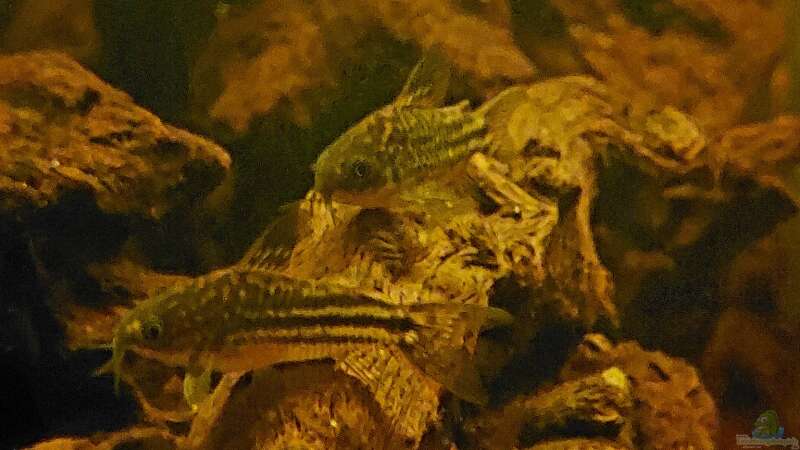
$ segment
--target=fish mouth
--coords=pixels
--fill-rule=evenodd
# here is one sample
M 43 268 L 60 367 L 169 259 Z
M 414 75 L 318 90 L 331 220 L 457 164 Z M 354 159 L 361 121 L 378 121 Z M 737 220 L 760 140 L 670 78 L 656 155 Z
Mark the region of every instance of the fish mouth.
M 318 171 L 315 175 L 313 190 L 321 196 L 324 197 L 330 197 L 330 196 L 334 190 L 334 185 L 330 178 L 330 175 L 319 172 Z
M 319 197 L 324 203 L 329 204 L 332 202 L 333 198 L 333 192 L 330 190 L 322 188 L 319 188 L 315 187 L 314 190 L 318 195 Z

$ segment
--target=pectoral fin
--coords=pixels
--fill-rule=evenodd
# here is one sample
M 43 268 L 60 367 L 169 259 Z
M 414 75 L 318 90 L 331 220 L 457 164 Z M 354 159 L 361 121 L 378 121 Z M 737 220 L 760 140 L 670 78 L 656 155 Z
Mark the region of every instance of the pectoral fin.
M 192 410 L 196 410 L 202 401 L 207 398 L 211 391 L 211 378 L 212 370 L 209 368 L 202 370 L 198 368 L 187 369 L 184 379 L 183 386 L 184 397 L 187 403 L 191 406 Z

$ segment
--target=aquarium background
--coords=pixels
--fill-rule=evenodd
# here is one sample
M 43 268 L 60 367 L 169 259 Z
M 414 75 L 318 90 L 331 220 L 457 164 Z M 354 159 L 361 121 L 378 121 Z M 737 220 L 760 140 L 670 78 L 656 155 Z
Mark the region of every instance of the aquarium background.
M 440 47 L 455 68 L 447 104 L 466 99 L 476 106 L 512 85 L 536 83 L 572 75 L 591 75 L 629 101 L 631 111 L 654 111 L 669 106 L 691 118 L 701 132 L 707 160 L 679 176 L 661 176 L 659 167 L 645 169 L 630 156 L 602 156 L 591 220 L 598 256 L 613 278 L 618 325 L 602 319 L 590 325 L 546 323 L 535 333 L 493 337 L 514 340 L 518 352 L 490 377 L 494 406 L 549 384 L 586 331 L 600 331 L 616 341 L 636 341 L 644 349 L 687 359 L 714 400 L 720 417 L 715 439 L 719 448 L 732 448 L 736 434 L 749 434 L 758 415 L 775 409 L 787 436 L 800 436 L 800 315 L 798 218 L 800 143 L 800 50 L 798 5 L 788 0 L 624 0 L 429 0 L 257 1 L 12 0 L 0 2 L 0 46 L 5 56 L 27 59 L 31 51 L 57 51 L 69 56 L 163 122 L 209 140 L 207 163 L 152 196 L 164 194 L 170 201 L 114 206 L 114 199 L 101 202 L 91 188 L 67 186 L 45 201 L 15 201 L 9 184 L 0 183 L 0 225 L 0 417 L 15 417 L 17 425 L 0 431 L 0 448 L 21 448 L 54 438 L 123 430 L 140 422 L 141 412 L 131 390 L 115 395 L 111 377 L 92 375 L 111 355 L 98 342 L 69 335 L 74 316 L 126 303 L 144 293 L 107 281 L 128 269 L 111 270 L 105 265 L 123 260 L 165 276 L 198 276 L 236 263 L 267 226 L 282 214 L 281 207 L 304 197 L 314 182 L 313 163 L 326 146 L 366 114 L 392 101 L 425 48 Z M 11 85 L 19 59 L 0 63 L 3 104 L 50 111 Z M 697 137 L 664 126 L 653 141 L 683 142 Z M 23 181 L 9 146 L 0 177 Z M 705 163 L 723 188 L 697 193 Z M 469 439 L 457 434 L 450 441 L 470 449 Z M 505 286 L 497 284 L 493 301 L 502 303 Z M 574 196 L 564 195 L 558 206 L 574 204 Z M 3 126 L 0 132 L 12 137 L 18 131 Z M 158 185 L 158 173 L 145 182 Z M 531 446 L 539 438 L 520 438 Z

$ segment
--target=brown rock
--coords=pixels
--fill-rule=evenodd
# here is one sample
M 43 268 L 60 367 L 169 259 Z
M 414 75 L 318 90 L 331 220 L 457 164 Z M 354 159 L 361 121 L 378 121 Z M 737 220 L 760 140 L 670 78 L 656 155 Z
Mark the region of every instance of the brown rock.
M 58 201 L 60 196 L 70 191 L 87 191 L 93 194 L 99 207 L 106 212 L 142 214 L 156 218 L 185 198 L 206 192 L 219 182 L 230 164 L 230 158 L 222 148 L 207 140 L 163 123 L 155 116 L 134 104 L 128 95 L 111 87 L 64 54 L 50 52 L 34 52 L 0 57 L 0 202 L 0 211 L 16 211 L 22 208 L 41 207 Z

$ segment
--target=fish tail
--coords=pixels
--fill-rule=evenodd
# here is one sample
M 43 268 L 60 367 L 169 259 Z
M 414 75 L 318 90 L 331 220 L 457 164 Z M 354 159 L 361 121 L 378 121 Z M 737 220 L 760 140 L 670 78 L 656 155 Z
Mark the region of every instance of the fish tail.
M 411 308 L 411 317 L 417 325 L 415 338 L 404 339 L 404 349 L 411 360 L 425 373 L 461 399 L 484 406 L 488 401 L 488 396 L 471 356 L 464 347 L 465 341 L 475 335 L 482 329 L 511 323 L 512 317 L 501 309 L 476 305 L 454 304 L 421 304 Z
M 479 107 L 475 112 L 485 118 L 492 142 L 492 156 L 498 155 L 502 160 L 507 156 L 514 155 L 520 152 L 524 146 L 524 142 L 517 142 L 521 139 L 516 139 L 510 131 L 510 126 L 516 114 L 524 112 L 520 107 L 531 101 L 525 86 L 513 86 L 503 91 Z

